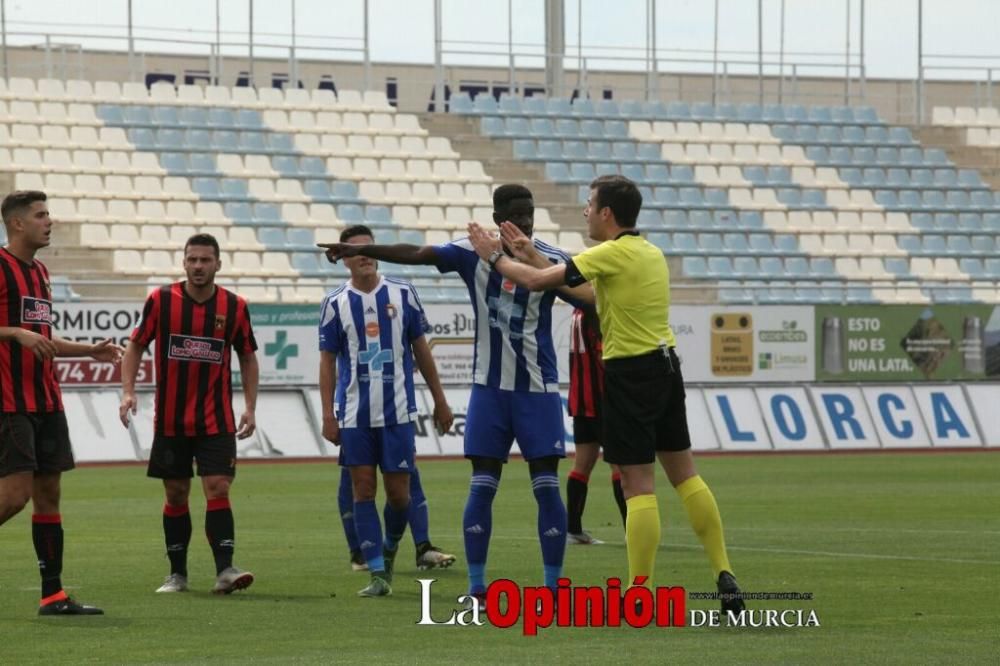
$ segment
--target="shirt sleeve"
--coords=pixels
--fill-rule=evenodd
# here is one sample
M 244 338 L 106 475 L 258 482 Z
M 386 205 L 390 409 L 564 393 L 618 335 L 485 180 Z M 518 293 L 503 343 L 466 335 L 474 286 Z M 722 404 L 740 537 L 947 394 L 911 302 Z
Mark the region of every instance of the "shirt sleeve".
M 444 273 L 459 271 L 461 266 L 461 258 L 462 250 L 454 245 L 454 243 L 448 243 L 440 245 L 434 246 L 436 261 L 435 265 L 439 272 Z
M 254 353 L 258 348 L 252 328 L 251 320 L 248 303 L 241 299 L 238 306 L 237 325 L 234 337 L 233 346 L 241 356 Z
M 130 340 L 135 342 L 145 349 L 155 338 L 158 326 L 158 322 L 160 290 L 155 290 L 147 298 L 143 310 L 140 322 L 130 335 Z
M 342 346 L 340 318 L 339 310 L 335 299 L 328 297 L 324 302 L 321 308 L 319 331 L 319 350 L 336 354 L 340 352 Z
M 617 272 L 617 265 L 621 256 L 616 251 L 616 243 L 605 242 L 584 251 L 572 258 L 572 263 L 576 270 L 587 282 Z
M 424 310 L 415 289 L 411 286 L 406 301 L 407 310 L 404 321 L 408 341 L 412 341 L 430 332 L 431 328 L 428 321 Z

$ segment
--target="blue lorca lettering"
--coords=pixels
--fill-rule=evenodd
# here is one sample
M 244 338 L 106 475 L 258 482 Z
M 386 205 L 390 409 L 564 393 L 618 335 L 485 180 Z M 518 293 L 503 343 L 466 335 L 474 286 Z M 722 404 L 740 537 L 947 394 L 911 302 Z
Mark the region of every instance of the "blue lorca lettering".
M 717 400 L 731 440 L 735 442 L 752 442 L 756 441 L 756 437 L 752 431 L 741 431 L 735 419 L 735 416 L 731 407 L 728 396 L 722 395 L 718 395 Z
M 784 438 L 791 441 L 802 441 L 806 436 L 806 426 L 800 408 L 793 398 L 786 394 L 774 394 L 770 401 L 771 408 L 775 424 Z M 790 428 L 786 418 L 786 412 L 792 423 Z
M 854 405 L 845 394 L 830 394 L 821 396 L 837 439 L 842 440 L 849 439 L 844 425 L 851 427 L 851 439 L 860 440 L 864 437 L 862 429 L 860 424 L 854 415 L 855 409 Z
M 948 433 L 954 430 L 958 438 L 965 439 L 971 437 L 968 430 L 958 415 L 945 393 L 941 392 L 932 392 L 930 396 L 937 437 L 944 439 L 949 437 Z
M 913 437 L 914 431 L 912 422 L 908 419 L 903 419 L 897 422 L 892 412 L 905 409 L 905 405 L 902 399 L 898 395 L 889 393 L 885 393 L 878 396 L 877 402 L 878 410 L 888 433 L 898 439 L 909 439 Z

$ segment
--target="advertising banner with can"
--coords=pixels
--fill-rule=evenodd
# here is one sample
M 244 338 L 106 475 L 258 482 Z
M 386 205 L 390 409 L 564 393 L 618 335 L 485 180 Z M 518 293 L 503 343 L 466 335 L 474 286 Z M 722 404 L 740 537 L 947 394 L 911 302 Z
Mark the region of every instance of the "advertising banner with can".
M 880 305 L 858 306 L 816 306 L 816 329 L 819 334 L 816 343 L 817 381 L 932 381 L 966 379 L 997 379 L 1000 375 L 1000 307 L 980 304 L 956 305 Z

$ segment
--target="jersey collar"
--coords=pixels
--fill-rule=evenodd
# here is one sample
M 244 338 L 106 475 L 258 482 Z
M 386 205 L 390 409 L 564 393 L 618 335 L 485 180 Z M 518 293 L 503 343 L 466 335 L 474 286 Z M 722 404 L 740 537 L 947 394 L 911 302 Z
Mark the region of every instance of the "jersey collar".
M 617 241 L 624 236 L 639 236 L 640 232 L 635 229 L 625 229 L 616 236 L 613 240 Z

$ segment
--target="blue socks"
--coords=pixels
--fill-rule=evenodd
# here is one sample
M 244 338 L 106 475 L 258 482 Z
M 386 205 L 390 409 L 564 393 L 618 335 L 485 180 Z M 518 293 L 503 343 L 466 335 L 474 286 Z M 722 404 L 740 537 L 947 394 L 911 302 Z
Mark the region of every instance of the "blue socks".
M 429 534 L 429 515 L 427 501 L 422 486 L 419 471 L 414 467 L 411 472 L 410 485 L 410 501 L 408 517 L 414 544 L 418 545 L 430 541 Z
M 390 551 L 394 551 L 398 548 L 398 544 L 405 531 L 407 524 L 409 509 L 409 504 L 401 510 L 394 509 L 387 501 L 384 508 L 385 533 L 384 548 Z
M 349 469 L 341 466 L 341 475 L 337 498 L 339 511 L 347 544 L 351 553 L 360 550 L 358 537 L 355 525 L 352 485 Z
M 371 572 L 385 571 L 385 567 L 383 555 L 383 538 L 381 524 L 374 500 L 354 503 L 354 512 L 356 528 L 362 554 Z
M 544 573 L 544 585 L 554 589 L 561 574 L 566 544 L 567 512 L 560 493 L 560 486 L 557 474 L 553 472 L 541 472 L 532 475 L 532 489 L 538 505 L 538 518 L 537 527 L 542 554 Z
M 469 579 L 470 593 L 485 592 L 485 569 L 492 527 L 492 506 L 499 484 L 499 477 L 484 471 L 474 471 L 471 479 L 470 490 L 463 516 L 463 532 Z M 565 510 L 562 517 L 565 524 Z

